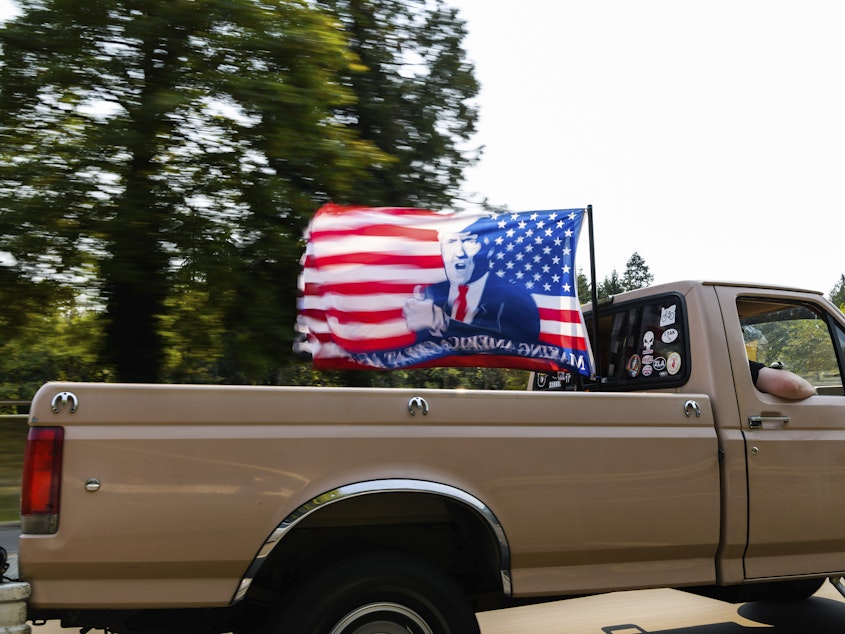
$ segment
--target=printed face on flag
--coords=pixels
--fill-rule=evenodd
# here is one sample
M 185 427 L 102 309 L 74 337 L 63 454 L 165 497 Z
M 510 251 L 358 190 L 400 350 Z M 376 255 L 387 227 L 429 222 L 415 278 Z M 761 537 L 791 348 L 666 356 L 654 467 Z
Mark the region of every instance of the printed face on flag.
M 575 284 L 574 257 L 584 211 L 580 209 L 491 214 L 471 213 L 444 214 L 419 209 L 342 207 L 330 205 L 320 209 L 309 226 L 300 291 L 298 326 L 303 341 L 299 348 L 311 353 L 316 367 L 378 369 L 465 365 L 524 368 L 538 370 L 573 370 L 589 376 L 593 365 Z
M 446 233 L 440 237 L 442 255 L 447 279 L 453 284 L 467 284 L 472 277 L 474 269 L 475 257 L 481 250 L 481 245 L 478 234 L 466 232 Z

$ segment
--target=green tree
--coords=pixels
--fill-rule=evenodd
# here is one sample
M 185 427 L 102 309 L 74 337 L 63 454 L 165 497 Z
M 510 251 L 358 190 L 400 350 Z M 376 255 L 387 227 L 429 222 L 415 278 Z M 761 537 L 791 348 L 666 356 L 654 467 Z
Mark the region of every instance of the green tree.
M 651 285 L 654 277 L 650 272 L 649 268 L 644 259 L 635 251 L 626 263 L 626 268 L 623 274 L 621 285 L 627 291 L 647 287 Z
M 361 140 L 339 113 L 355 101 L 352 92 L 338 80 L 354 61 L 332 19 L 304 0 L 168 0 L 92 0 L 80 3 L 67 0 L 21 0 L 22 16 L 0 28 L 0 133 L 5 141 L 0 159 L 0 251 L 9 254 L 26 280 L 51 279 L 79 287 L 100 298 L 105 310 L 106 361 L 112 363 L 120 380 L 159 381 L 166 362 L 163 324 L 176 288 L 201 288 L 199 312 L 213 305 L 226 332 L 232 367 L 245 358 L 264 360 L 286 354 L 293 315 L 294 284 L 301 232 L 309 214 L 322 200 L 345 198 L 367 175 L 365 169 L 388 158 Z M 248 373 L 234 366 L 228 376 L 245 380 Z
M 586 276 L 581 269 L 579 269 L 576 278 L 578 298 L 582 304 L 591 301 L 591 286 Z
M 621 278 L 614 267 L 610 275 L 605 277 L 603 281 L 597 288 L 597 294 L 600 299 L 624 292 L 647 287 L 653 282 L 653 276 L 643 258 L 635 251 L 626 263 L 626 268 Z
M 340 110 L 340 117 L 366 140 L 376 145 L 389 159 L 370 166 L 368 179 L 362 179 L 354 195 L 355 202 L 375 206 L 413 206 L 437 209 L 452 206 L 459 194 L 464 169 L 475 162 L 478 153 L 464 149 L 475 130 L 478 114 L 472 102 L 479 90 L 472 65 L 468 62 L 462 45 L 467 32 L 455 9 L 448 7 L 440 0 L 318 0 L 318 5 L 336 17 L 343 29 L 358 62 L 343 73 L 342 80 L 358 97 Z M 374 385 L 382 379 L 370 372 L 345 372 L 345 383 L 354 386 Z
M 446 6 L 442 0 L 317 0 L 319 4 L 338 18 L 360 63 L 360 67 L 350 67 L 343 75 L 343 81 L 355 92 L 357 99 L 342 109 L 342 119 L 389 156 L 390 160 L 371 166 L 369 179 L 356 191 L 357 202 L 373 205 L 397 205 L 439 208 L 451 206 L 459 193 L 465 167 L 475 162 L 478 153 L 464 148 L 474 132 L 478 114 L 472 102 L 479 90 L 473 67 L 467 60 L 463 45 L 466 29 L 455 8 Z
M 840 308 L 841 310 L 845 311 L 845 274 L 841 274 L 840 278 L 831 290 L 829 296 L 830 301 Z
M 21 400 L 30 400 L 41 385 L 52 380 L 102 381 L 111 379 L 108 371 L 99 362 L 99 351 L 95 345 L 101 340 L 102 321 L 95 312 L 80 309 L 73 300 L 60 301 L 54 296 L 51 301 L 40 306 L 35 310 L 26 310 L 24 306 L 13 304 L 14 311 L 25 310 L 26 322 L 11 336 L 4 337 L 0 344 L 0 399 Z
M 0 313 L 0 346 L 16 337 L 27 325 L 35 315 L 43 313 L 45 306 L 54 306 L 67 297 L 59 285 L 48 280 L 31 279 L 15 262 L 5 262 L 0 261 L 0 306 L 4 306 Z
M 627 290 L 620 279 L 618 273 L 615 268 L 614 268 L 609 276 L 605 277 L 602 283 L 597 286 L 597 296 L 600 298 L 606 298 L 623 292 Z

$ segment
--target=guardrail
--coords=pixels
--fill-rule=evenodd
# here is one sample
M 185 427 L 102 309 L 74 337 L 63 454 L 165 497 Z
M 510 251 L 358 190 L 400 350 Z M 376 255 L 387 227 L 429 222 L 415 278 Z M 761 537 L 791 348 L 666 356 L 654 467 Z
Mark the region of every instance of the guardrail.
M 0 400 L 0 409 L 3 409 L 7 407 L 29 407 L 32 402 L 28 400 Z M 26 421 L 28 418 L 28 414 L 15 413 L 17 414 L 0 414 L 0 422 L 7 421 Z

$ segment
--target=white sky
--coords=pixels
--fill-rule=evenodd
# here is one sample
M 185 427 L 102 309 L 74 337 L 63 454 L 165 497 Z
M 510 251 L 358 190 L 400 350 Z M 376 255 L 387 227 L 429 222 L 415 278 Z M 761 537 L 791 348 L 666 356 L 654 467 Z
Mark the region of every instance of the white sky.
M 845 270 L 845 38 L 842 33 L 845 5 L 839 0 L 711 0 L 706 2 L 683 0 L 450 0 L 468 23 L 467 48 L 482 86 L 480 124 L 476 142 L 487 147 L 481 163 L 469 173 L 469 188 L 515 210 L 594 205 L 597 274 L 600 281 L 615 267 L 620 275 L 634 250 L 642 255 L 658 283 L 687 278 L 745 280 L 808 287 L 828 293 Z M 578 265 L 589 275 L 586 231 L 578 255 Z
M 9 0 L 0 0 L 0 22 L 5 22 L 9 17 L 14 15 L 18 12 L 15 4 Z
M 519 0 L 449 0 L 469 25 L 467 48 L 481 83 L 479 131 L 474 143 L 487 147 L 481 162 L 468 173 L 468 188 L 513 211 L 594 205 L 597 274 L 601 281 L 614 267 L 621 275 L 632 252 L 638 251 L 659 283 L 688 278 L 743 280 L 808 287 L 828 293 L 845 269 L 842 247 L 845 225 L 845 38 L 841 35 L 845 8 L 841 0 Z M 589 274 L 586 226 L 578 255 L 578 266 Z M 9 14 L 11 2 L 0 0 L 0 21 Z

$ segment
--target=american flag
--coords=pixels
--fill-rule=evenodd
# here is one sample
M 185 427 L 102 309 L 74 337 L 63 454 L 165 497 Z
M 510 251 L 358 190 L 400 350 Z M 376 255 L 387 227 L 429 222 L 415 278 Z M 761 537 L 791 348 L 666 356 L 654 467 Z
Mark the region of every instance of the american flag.
M 490 213 L 446 213 L 406 208 L 373 208 L 326 205 L 317 212 L 306 232 L 306 250 L 303 257 L 297 325 L 300 336 L 297 350 L 311 354 L 315 367 L 326 369 L 356 368 L 383 369 L 440 366 L 467 366 L 510 367 L 544 371 L 571 370 L 590 377 L 594 366 L 578 297 L 574 266 L 576 249 L 585 209 Z M 509 331 L 423 337 L 411 329 L 403 311 L 410 298 L 419 297 L 438 284 L 448 286 L 439 236 L 459 232 L 479 220 L 487 220 L 483 234 L 490 275 L 533 299 L 538 314 L 525 316 L 528 321 L 540 319 L 536 339 Z

